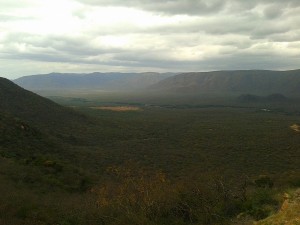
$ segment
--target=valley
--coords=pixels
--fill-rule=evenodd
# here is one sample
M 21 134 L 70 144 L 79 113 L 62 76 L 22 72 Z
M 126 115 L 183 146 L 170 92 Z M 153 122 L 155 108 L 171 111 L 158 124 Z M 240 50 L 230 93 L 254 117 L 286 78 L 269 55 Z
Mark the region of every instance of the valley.
M 231 0 L 171 0 L 161 1 L 139 0 L 55 0 L 49 1 L 27 0 L 0 0 L 0 212 L 0 225 L 300 225 L 300 15 L 300 0 L 275 1 L 265 0 L 253 1 Z
M 1 80 L 1 118 L 0 122 L 1 140 L 0 154 L 1 166 L 1 188 L 5 194 L 1 196 L 0 213 L 0 224 L 79 224 L 242 224 L 251 224 L 276 212 L 280 207 L 282 200 L 281 193 L 288 189 L 297 189 L 300 184 L 300 139 L 295 125 L 300 124 L 300 106 L 296 97 L 283 97 L 279 95 L 245 95 L 225 96 L 206 94 L 166 94 L 146 92 L 87 92 L 81 93 L 70 91 L 60 95 L 58 90 L 44 98 L 23 89 L 6 80 Z

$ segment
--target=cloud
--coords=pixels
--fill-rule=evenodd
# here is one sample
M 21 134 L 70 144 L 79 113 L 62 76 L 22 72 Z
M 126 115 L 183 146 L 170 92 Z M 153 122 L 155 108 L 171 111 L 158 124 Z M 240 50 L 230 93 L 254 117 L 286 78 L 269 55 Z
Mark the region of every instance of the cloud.
M 206 14 L 215 13 L 223 9 L 225 5 L 225 1 L 221 0 L 209 0 L 211 1 L 203 0 L 176 0 L 158 1 L 154 2 L 150 0 L 130 0 L 126 1 L 118 0 L 99 0 L 101 1 L 95 0 L 77 0 L 82 3 L 97 6 L 118 6 L 138 8 L 150 11 L 153 11 L 168 14 Z
M 278 5 L 273 5 L 269 6 L 264 9 L 264 16 L 269 19 L 272 19 L 280 17 L 283 13 L 282 6 L 281 4 L 276 4 Z
M 281 11 L 279 5 L 284 8 L 287 7 L 292 8 L 300 6 L 299 0 L 287 0 L 289 1 L 275 0 L 272 1 L 268 0 L 254 0 L 250 1 L 232 0 L 176 0 L 156 1 L 154 2 L 150 0 L 125 0 L 127 1 L 119 0 L 76 0 L 82 4 L 102 7 L 109 6 L 116 6 L 138 8 L 146 11 L 150 11 L 165 14 L 175 14 L 198 15 L 203 15 L 216 14 L 224 11 L 235 12 L 241 12 L 251 10 L 255 8 L 259 5 L 267 6 L 264 13 L 269 18 L 273 18 L 279 15 Z
M 25 75 L 29 73 L 40 73 L 56 71 L 63 72 L 118 71 L 202 71 L 222 69 L 295 69 L 299 67 L 300 13 L 300 1 L 296 0 L 283 1 L 279 0 L 255 0 L 251 1 L 229 0 L 171 0 L 154 2 L 149 0 L 54 0 L 45 2 L 36 0 L 24 0 L 21 5 L 17 0 L 6 1 L 0 0 L 0 69 L 8 76 Z M 19 65 L 19 69 L 14 66 Z

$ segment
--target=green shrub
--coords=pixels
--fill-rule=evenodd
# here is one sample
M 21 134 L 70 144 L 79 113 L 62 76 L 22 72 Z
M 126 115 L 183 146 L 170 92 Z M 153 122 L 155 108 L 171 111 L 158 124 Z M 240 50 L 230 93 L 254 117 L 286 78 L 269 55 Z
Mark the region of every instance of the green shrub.
M 270 188 L 272 188 L 274 184 L 270 177 L 266 175 L 261 175 L 254 181 L 257 187 Z
M 247 202 L 244 202 L 244 206 L 246 213 L 250 215 L 257 220 L 259 220 L 265 218 L 270 215 L 275 211 L 277 210 L 279 203 L 276 193 L 274 190 L 262 188 L 256 188 L 247 198 Z

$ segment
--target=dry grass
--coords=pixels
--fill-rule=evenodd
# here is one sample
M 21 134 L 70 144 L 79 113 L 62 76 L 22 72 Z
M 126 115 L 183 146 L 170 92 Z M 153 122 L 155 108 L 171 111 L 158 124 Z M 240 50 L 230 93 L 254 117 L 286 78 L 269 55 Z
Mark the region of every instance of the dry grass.
M 280 212 L 277 214 L 259 222 L 255 223 L 257 225 L 300 225 L 300 208 L 299 204 L 294 204 L 284 211 Z
M 298 124 L 294 124 L 289 127 L 296 132 L 300 132 L 300 126 Z
M 139 111 L 143 110 L 139 107 L 133 106 L 97 106 L 95 107 L 90 107 L 91 109 L 104 110 L 115 111 L 119 112 L 132 111 Z

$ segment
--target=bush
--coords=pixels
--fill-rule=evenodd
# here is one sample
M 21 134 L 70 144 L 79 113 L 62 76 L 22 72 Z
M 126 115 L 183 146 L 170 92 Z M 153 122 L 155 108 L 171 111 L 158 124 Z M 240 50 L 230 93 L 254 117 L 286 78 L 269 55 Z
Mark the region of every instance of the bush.
M 253 191 L 253 192 L 249 194 L 248 199 L 244 204 L 245 210 L 247 214 L 251 215 L 254 219 L 259 220 L 265 218 L 270 215 L 275 211 L 277 210 L 279 202 L 276 197 L 276 193 L 274 190 L 262 188 L 258 188 Z
M 177 197 L 175 188 L 171 186 L 164 173 L 160 172 L 151 173 L 136 166 L 129 165 L 125 167 L 110 167 L 107 171 L 112 178 L 104 184 L 92 190 L 92 192 L 96 194 L 97 198 L 97 204 L 101 211 L 108 213 L 107 218 L 113 218 L 117 215 L 124 220 L 139 224 L 146 221 L 157 221 L 163 217 L 171 217 L 171 210 L 176 203 Z
M 261 175 L 254 181 L 257 187 L 268 188 L 272 188 L 274 184 L 270 177 L 266 175 Z

